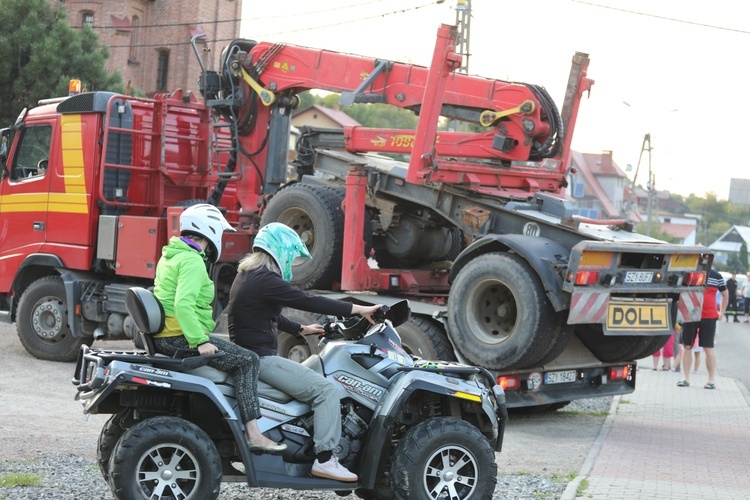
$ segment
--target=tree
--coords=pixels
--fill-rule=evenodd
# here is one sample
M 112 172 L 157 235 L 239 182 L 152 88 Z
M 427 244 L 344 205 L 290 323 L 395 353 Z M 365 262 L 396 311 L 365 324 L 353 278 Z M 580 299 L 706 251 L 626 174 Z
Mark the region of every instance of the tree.
M 124 92 L 120 73 L 110 74 L 104 69 L 104 64 L 109 55 L 107 48 L 100 45 L 96 35 L 88 26 L 76 31 L 67 24 L 65 9 L 61 6 L 53 8 L 48 0 L 3 0 L 0 14 L 0 60 L 0 125 L 13 124 L 21 109 L 35 107 L 40 99 L 67 95 L 69 79 L 78 78 L 88 90 L 109 90 L 115 92 Z

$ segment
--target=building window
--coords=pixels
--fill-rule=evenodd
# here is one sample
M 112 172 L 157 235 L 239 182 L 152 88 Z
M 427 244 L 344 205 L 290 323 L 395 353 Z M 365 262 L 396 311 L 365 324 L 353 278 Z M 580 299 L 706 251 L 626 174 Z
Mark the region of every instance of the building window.
M 132 27 L 129 56 L 129 62 L 138 62 L 139 58 L 139 46 L 141 42 L 140 30 L 139 27 L 140 21 L 137 16 L 133 16 L 132 21 Z
M 158 63 L 157 74 L 156 91 L 167 91 L 167 84 L 169 61 L 169 50 L 160 50 L 158 53 Z
M 88 26 L 89 28 L 93 28 L 94 22 L 94 13 L 92 12 L 82 12 L 81 16 L 81 22 L 82 26 Z

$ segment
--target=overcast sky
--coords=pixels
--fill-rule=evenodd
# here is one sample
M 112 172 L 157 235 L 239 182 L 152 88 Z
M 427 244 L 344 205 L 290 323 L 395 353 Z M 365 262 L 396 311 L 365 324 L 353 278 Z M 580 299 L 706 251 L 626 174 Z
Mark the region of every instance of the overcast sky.
M 471 0 L 470 50 L 469 73 L 488 77 L 544 85 L 561 108 L 572 56 L 578 51 L 590 54 L 589 76 L 596 81 L 589 98 L 583 100 L 572 148 L 588 154 L 611 150 L 617 163 L 624 171 L 629 163 L 635 172 L 645 132 L 651 132 L 653 170 L 658 188 L 685 195 L 713 192 L 722 200 L 728 197 L 730 178 L 750 178 L 748 142 L 750 108 L 748 67 L 750 51 L 750 2 L 743 0 L 595 0 Z M 278 41 L 429 66 L 438 25 L 456 23 L 455 0 L 330 0 L 324 3 L 299 0 L 276 0 L 270 3 L 243 0 L 242 36 L 260 41 Z M 645 153 L 637 182 L 645 185 L 648 165 Z

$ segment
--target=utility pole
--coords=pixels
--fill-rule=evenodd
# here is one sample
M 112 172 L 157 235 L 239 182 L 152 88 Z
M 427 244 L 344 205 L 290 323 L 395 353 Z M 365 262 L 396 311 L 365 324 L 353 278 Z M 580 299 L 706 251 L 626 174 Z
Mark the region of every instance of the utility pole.
M 653 178 L 651 160 L 651 142 L 650 133 L 646 133 L 644 136 L 638 162 L 636 168 L 632 181 L 628 202 L 625 211 L 625 216 L 629 219 L 632 211 L 637 212 L 637 204 L 635 200 L 636 183 L 644 152 L 648 152 L 648 162 L 647 199 L 647 230 L 649 237 L 651 234 L 652 200 L 652 196 Z
M 648 193 L 647 216 L 647 236 L 651 237 L 652 231 L 652 213 L 654 204 L 655 186 L 655 177 L 652 171 L 652 163 L 650 133 L 645 136 L 648 140 L 648 148 L 649 176 L 647 184 Z M 645 138 L 644 139 L 644 147 L 645 145 Z
M 462 63 L 457 71 L 468 75 L 469 66 L 470 50 L 469 46 L 470 38 L 471 0 L 457 0 L 456 8 L 456 25 L 458 29 L 456 47 L 457 53 L 462 56 Z

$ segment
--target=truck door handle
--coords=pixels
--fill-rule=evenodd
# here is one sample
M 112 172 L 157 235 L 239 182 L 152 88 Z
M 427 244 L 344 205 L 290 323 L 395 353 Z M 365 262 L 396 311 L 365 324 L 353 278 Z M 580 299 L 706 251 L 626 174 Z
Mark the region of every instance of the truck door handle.
M 33 224 L 33 230 L 36 231 L 43 231 L 44 229 L 44 222 L 35 221 Z

